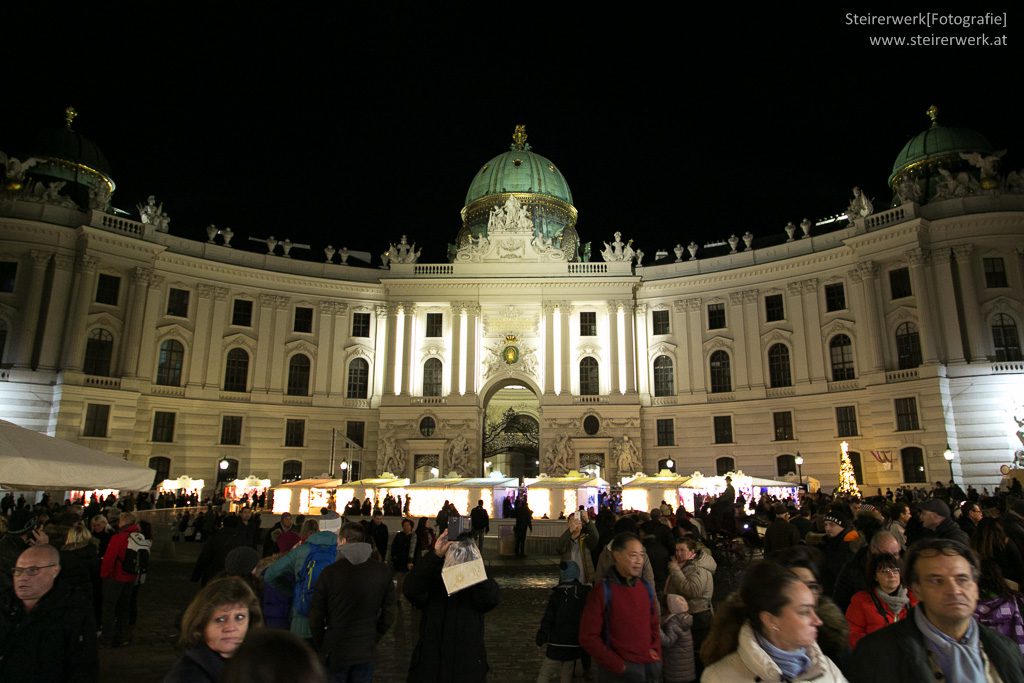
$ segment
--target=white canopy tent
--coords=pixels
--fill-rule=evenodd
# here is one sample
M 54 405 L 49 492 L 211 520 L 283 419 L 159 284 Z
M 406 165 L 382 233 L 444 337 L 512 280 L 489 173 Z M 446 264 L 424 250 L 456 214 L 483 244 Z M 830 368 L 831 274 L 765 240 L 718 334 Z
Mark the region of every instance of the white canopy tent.
M 34 490 L 49 489 L 87 489 L 148 490 L 153 486 L 155 474 L 154 470 L 90 448 L 56 438 L 0 420 L 0 483 L 11 488 Z

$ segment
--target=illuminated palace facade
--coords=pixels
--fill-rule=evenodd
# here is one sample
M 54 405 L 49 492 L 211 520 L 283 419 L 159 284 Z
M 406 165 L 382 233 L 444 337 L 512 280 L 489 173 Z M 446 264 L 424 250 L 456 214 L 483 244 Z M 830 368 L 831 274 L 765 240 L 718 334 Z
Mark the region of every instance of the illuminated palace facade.
M 8 164 L 0 214 L 0 418 L 152 466 L 161 476 L 206 478 L 252 474 L 278 481 L 324 473 L 343 458 L 356 478 L 388 471 L 422 480 L 436 470 L 477 476 L 491 469 L 521 475 L 592 467 L 614 482 L 630 449 L 648 474 L 672 464 L 679 473 L 731 471 L 771 477 L 799 470 L 831 487 L 837 480 L 840 442 L 848 442 L 860 480 L 869 488 L 948 480 L 991 486 L 1022 447 L 1016 421 L 1024 420 L 1024 368 L 1019 341 L 1024 320 L 1024 184 L 1017 173 L 1001 174 L 989 142 L 976 132 L 933 124 L 903 148 L 888 180 L 895 200 L 878 208 L 857 191 L 845 216 L 826 224 L 789 225 L 777 235 L 742 235 L 713 246 L 688 245 L 640 258 L 624 235 L 581 244 L 569 185 L 552 162 L 533 151 L 519 129 L 509 150 L 488 161 L 473 177 L 448 263 L 420 263 L 415 247 L 399 239 L 385 253 L 386 269 L 326 249 L 322 260 L 292 257 L 271 241 L 265 254 L 244 250 L 228 231 L 209 230 L 210 242 L 176 237 L 161 206 L 153 201 L 131 216 L 109 208 L 113 182 L 101 152 L 68 125 Z

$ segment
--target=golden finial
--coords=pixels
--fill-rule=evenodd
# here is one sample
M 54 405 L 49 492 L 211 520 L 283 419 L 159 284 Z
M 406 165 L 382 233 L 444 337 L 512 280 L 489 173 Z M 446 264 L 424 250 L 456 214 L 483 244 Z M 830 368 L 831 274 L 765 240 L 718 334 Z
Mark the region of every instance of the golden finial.
M 525 125 L 519 123 L 515 128 L 513 136 L 514 146 L 517 149 L 524 149 L 527 138 L 526 129 Z
M 931 105 L 926 113 L 931 120 L 931 127 L 933 128 L 938 126 L 938 115 L 939 111 L 937 106 Z
M 78 113 L 73 106 L 69 106 L 65 109 L 66 129 L 71 130 L 73 120 L 77 117 Z

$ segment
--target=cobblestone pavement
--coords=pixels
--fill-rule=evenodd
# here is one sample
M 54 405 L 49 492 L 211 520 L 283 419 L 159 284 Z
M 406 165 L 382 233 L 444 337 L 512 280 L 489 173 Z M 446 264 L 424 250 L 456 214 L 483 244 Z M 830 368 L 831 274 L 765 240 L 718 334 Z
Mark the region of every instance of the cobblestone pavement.
M 176 622 L 196 590 L 196 585 L 189 581 L 193 559 L 199 546 L 178 544 L 177 560 L 159 559 L 154 561 L 149 577 L 140 594 L 140 614 L 131 644 L 121 648 L 100 650 L 101 682 L 133 680 L 137 683 L 159 683 L 179 655 L 174 645 L 177 638 Z M 489 572 L 501 585 L 501 605 L 486 617 L 486 637 L 492 680 L 504 683 L 535 680 L 544 652 L 534 645 L 534 637 L 551 588 L 557 581 L 557 559 L 550 557 L 530 557 L 523 559 L 511 558 L 490 563 Z M 405 681 L 410 656 L 416 640 L 418 613 L 406 603 L 398 612 L 396 623 L 379 645 L 374 681 Z

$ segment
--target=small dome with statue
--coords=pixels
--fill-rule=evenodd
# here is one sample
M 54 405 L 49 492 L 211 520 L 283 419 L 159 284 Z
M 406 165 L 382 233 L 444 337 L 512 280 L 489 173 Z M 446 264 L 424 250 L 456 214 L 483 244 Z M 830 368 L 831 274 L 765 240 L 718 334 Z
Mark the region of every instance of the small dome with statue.
M 575 231 L 577 212 L 572 203 L 572 195 L 564 176 L 550 160 L 534 152 L 528 142 L 524 125 L 517 125 L 509 151 L 494 157 L 481 167 L 471 182 L 461 214 L 463 226 L 456 241 L 455 248 L 463 246 L 473 238 L 486 235 L 489 215 L 494 208 L 504 206 L 510 197 L 515 197 L 520 204 L 528 210 L 535 232 L 566 253 L 568 260 L 576 260 L 579 239 Z

